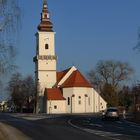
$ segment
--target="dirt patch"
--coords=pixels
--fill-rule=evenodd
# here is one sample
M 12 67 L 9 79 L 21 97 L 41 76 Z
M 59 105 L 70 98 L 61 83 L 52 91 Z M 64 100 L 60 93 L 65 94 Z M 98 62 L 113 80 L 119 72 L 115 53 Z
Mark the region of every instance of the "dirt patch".
M 27 137 L 21 132 L 15 128 L 6 124 L 2 123 L 0 123 L 0 140 L 31 140 L 31 139 Z

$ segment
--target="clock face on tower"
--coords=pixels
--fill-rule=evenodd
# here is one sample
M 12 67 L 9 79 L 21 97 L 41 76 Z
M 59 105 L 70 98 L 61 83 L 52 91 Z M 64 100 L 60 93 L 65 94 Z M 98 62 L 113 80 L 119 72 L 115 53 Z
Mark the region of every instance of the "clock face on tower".
M 49 39 L 49 37 L 47 37 L 43 40 L 46 41 L 50 40 Z

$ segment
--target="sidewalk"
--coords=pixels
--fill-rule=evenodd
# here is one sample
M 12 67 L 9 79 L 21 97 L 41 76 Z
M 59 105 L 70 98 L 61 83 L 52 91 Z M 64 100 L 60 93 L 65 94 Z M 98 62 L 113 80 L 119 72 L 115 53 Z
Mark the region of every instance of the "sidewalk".
M 91 116 L 89 117 L 94 116 L 99 116 L 102 114 L 100 113 L 92 113 L 84 114 L 86 113 L 80 114 L 82 113 L 68 114 L 47 114 L 43 113 L 39 114 L 27 113 L 8 113 L 9 115 L 17 118 L 22 118 L 28 120 L 38 120 L 45 119 L 49 118 L 47 119 L 52 118 L 56 118 L 64 116 L 84 116 L 82 117 L 87 116 Z
M 25 113 L 9 113 L 9 115 L 17 118 L 20 118 L 28 120 L 37 120 L 49 118 L 53 118 L 60 117 L 60 115 L 58 115 L 54 114 L 56 115 L 52 114 L 48 115 L 50 114 L 39 114 Z

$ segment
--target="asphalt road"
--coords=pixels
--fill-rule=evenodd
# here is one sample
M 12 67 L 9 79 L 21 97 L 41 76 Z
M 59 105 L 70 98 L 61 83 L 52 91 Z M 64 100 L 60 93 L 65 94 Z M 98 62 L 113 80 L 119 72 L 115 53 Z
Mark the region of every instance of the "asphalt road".
M 120 119 L 119 121 L 111 120 L 102 121 L 101 118 L 102 117 L 94 117 L 88 116 L 90 117 L 81 117 L 73 119 L 69 122 L 73 125 L 73 127 L 81 129 L 92 134 L 94 134 L 98 136 L 102 136 L 102 137 L 114 140 L 140 140 L 140 124 L 136 124 L 136 123 L 129 122 L 125 120 Z
M 115 121 L 104 122 L 103 123 L 99 117 L 94 117 L 68 116 L 64 116 L 48 118 L 41 119 L 25 120 L 27 119 L 12 117 L 11 115 L 5 114 L 0 113 L 0 140 L 78 140 L 112 140 L 135 140 L 140 139 L 140 125 L 134 124 L 128 123 L 130 122 L 121 121 L 113 122 Z

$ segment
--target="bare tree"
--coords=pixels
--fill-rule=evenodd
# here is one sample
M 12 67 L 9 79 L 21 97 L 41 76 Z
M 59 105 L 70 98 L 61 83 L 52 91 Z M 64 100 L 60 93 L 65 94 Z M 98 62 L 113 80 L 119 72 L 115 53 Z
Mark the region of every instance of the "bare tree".
M 133 90 L 128 86 L 123 86 L 119 93 L 118 92 L 119 100 L 119 106 L 123 106 L 127 108 L 128 110 L 128 107 L 132 105 L 132 94 L 131 96 L 132 92 L 131 90 Z
M 113 105 L 117 105 L 118 101 L 118 88 L 121 84 L 123 81 L 128 80 L 133 73 L 134 72 L 132 68 L 128 63 L 117 61 L 112 60 L 108 60 L 106 61 L 99 61 L 96 66 L 95 70 L 92 70 L 87 73 L 87 75 L 89 79 L 93 85 L 95 89 L 99 91 L 104 98 L 109 104 L 110 106 Z
M 88 76 L 90 80 L 93 84 L 96 83 L 98 84 L 102 82 L 102 83 L 106 83 L 112 85 L 113 87 L 117 87 L 122 81 L 129 79 L 131 75 L 134 71 L 132 67 L 127 63 L 118 61 L 110 60 L 106 60 L 108 61 L 99 61 L 96 66 L 96 69 L 94 70 L 90 70 L 92 71 L 88 72 Z
M 30 109 L 35 107 L 35 96 L 36 90 L 34 89 L 36 89 L 34 80 L 32 76 L 30 75 L 24 78 L 26 79 L 23 80 L 23 84 L 24 88 L 23 87 L 24 93 L 24 94 L 26 97 L 26 105 L 27 109 Z
M 135 108 L 135 112 L 136 111 L 140 112 L 140 83 L 138 82 L 137 84 L 132 87 L 132 92 L 133 104 Z
M 21 112 L 22 110 L 22 108 L 24 104 L 25 97 L 22 90 L 23 85 L 22 80 L 22 75 L 20 73 L 17 73 L 13 74 L 10 80 L 7 88 L 11 97 L 11 100 L 16 107 L 20 108 Z
M 16 39 L 16 34 L 17 34 L 19 30 L 18 30 L 21 24 L 20 23 L 21 12 L 20 8 L 18 4 L 18 0 L 0 0 L 0 77 L 4 74 L 14 69 L 15 67 L 14 62 L 13 64 L 16 53 L 16 49 L 15 45 Z
M 11 100 L 18 109 L 20 109 L 21 112 L 23 108 L 23 106 L 26 107 L 27 111 L 28 109 L 32 109 L 32 111 L 34 107 L 35 95 L 35 84 L 32 76 L 28 76 L 24 78 L 22 76 L 20 73 L 17 73 L 13 74 L 9 82 L 8 89 L 9 92 L 11 97 Z
M 132 49 L 137 50 L 140 52 L 140 28 L 139 26 L 138 33 L 138 41 L 136 45 L 136 46 Z

